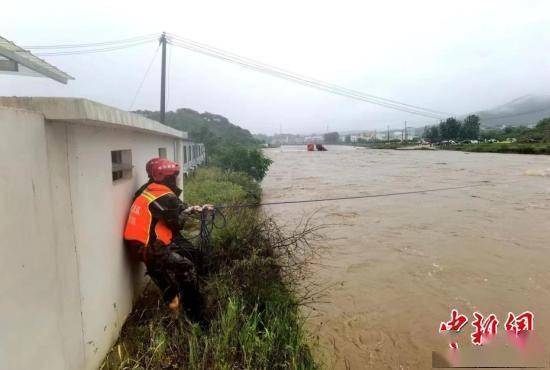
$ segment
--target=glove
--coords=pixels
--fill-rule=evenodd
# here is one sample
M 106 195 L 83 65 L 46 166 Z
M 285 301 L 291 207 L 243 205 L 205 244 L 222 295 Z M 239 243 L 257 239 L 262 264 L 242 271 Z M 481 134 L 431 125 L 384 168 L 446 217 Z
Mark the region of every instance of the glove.
M 206 204 L 202 206 L 194 205 L 196 206 L 191 206 L 185 209 L 184 212 L 189 214 L 200 213 L 204 210 L 206 210 L 209 212 L 213 211 L 214 210 L 214 206 L 211 204 Z
M 185 209 L 184 212 L 190 214 L 198 213 L 202 212 L 202 207 L 197 205 L 193 206 L 191 206 Z

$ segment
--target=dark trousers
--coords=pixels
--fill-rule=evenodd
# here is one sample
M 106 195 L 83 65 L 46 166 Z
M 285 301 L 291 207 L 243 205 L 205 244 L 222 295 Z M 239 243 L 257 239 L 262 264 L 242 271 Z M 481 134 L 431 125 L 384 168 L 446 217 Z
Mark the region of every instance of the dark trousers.
M 176 295 L 179 294 L 181 303 L 188 316 L 192 319 L 197 319 L 201 313 L 202 307 L 202 298 L 199 290 L 197 274 L 202 259 L 200 251 L 184 238 L 177 238 L 170 244 L 166 246 L 154 245 L 146 248 L 146 265 L 148 273 L 154 282 L 162 291 L 164 301 L 168 303 L 173 300 Z

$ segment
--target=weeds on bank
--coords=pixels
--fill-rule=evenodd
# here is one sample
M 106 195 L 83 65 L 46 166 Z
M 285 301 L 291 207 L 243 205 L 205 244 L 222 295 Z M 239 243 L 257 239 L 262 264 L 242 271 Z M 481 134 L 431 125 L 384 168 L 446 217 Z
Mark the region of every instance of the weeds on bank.
M 311 243 L 317 241 L 319 228 L 304 220 L 291 232 L 283 232 L 274 221 L 255 209 L 242 208 L 226 211 L 227 223 L 225 228 L 214 230 L 211 246 L 206 252 L 208 262 L 201 280 L 201 286 L 206 296 L 206 314 L 209 324 L 201 326 L 187 321 L 183 316 L 175 317 L 165 308 L 157 289 L 151 283 L 123 327 L 120 338 L 105 360 L 102 369 L 262 369 L 273 368 L 312 369 L 317 367 L 310 352 L 309 341 L 299 309 L 299 305 L 315 298 L 315 291 L 301 284 L 308 276 L 308 269 L 316 255 L 316 247 Z M 190 203 L 248 203 L 259 200 L 261 190 L 258 184 L 242 174 L 225 173 L 217 169 L 202 169 L 185 185 L 186 201 Z
M 550 143 L 481 143 L 479 144 L 465 144 L 441 147 L 442 149 L 463 151 L 470 152 L 483 152 L 506 153 L 529 154 L 543 154 L 550 155 Z

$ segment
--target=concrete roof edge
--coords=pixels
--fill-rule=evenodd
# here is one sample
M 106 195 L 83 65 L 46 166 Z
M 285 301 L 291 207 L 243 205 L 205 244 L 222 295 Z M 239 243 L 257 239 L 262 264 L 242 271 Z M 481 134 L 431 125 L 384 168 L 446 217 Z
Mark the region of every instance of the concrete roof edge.
M 0 97 L 0 106 L 16 108 L 42 113 L 47 120 L 56 120 L 67 121 L 75 123 L 100 125 L 104 123 L 111 127 L 114 126 L 148 132 L 175 137 L 182 139 L 188 139 L 187 132 L 181 131 L 167 126 L 160 123 L 137 114 L 109 106 L 84 98 L 62 97 Z

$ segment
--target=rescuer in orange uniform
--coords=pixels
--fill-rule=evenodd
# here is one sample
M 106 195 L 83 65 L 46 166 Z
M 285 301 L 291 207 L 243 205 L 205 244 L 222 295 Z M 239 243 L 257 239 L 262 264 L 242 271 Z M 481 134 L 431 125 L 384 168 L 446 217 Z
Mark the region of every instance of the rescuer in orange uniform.
M 177 187 L 176 180 L 181 168 L 177 163 L 163 158 L 154 158 L 147 163 L 146 168 L 149 179 L 135 194 L 128 218 L 124 234 L 125 243 L 129 247 L 132 254 L 145 263 L 149 275 L 163 293 L 163 298 L 170 308 L 174 310 L 178 309 L 182 299 L 184 308 L 190 318 L 195 319 L 200 315 L 202 300 L 198 289 L 197 272 L 197 267 L 201 262 L 202 256 L 199 250 L 181 236 L 180 232 L 187 218 L 190 214 L 202 212 L 204 207 L 208 210 L 213 209 L 211 205 L 189 207 L 178 198 L 182 191 Z

